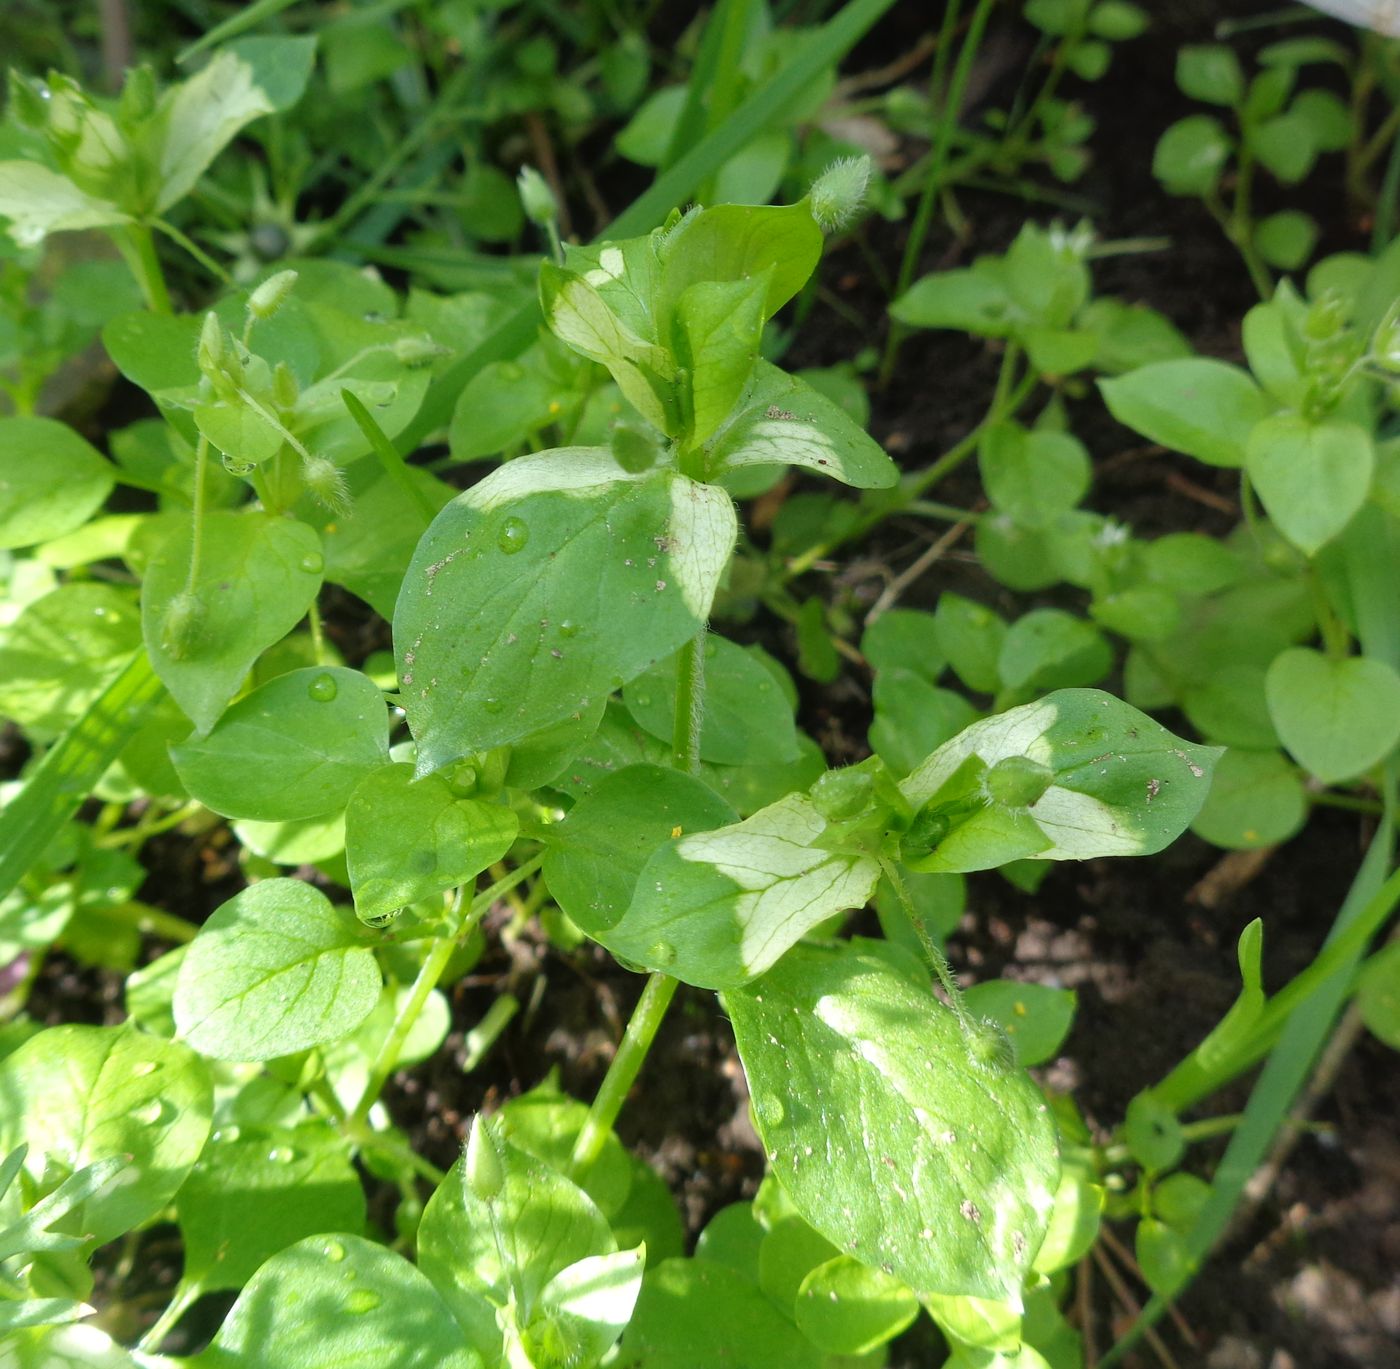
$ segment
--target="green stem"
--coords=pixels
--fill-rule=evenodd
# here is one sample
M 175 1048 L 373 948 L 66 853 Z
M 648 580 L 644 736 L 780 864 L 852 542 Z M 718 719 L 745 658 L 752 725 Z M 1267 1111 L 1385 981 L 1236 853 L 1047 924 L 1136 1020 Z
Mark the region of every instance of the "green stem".
M 1320 633 L 1327 655 L 1336 662 L 1348 657 L 1350 647 L 1350 637 L 1345 627 L 1337 615 L 1327 595 L 1315 565 L 1310 564 L 1306 574 Z
M 1242 141 L 1237 175 L 1235 200 L 1227 231 L 1243 257 L 1252 281 L 1262 300 L 1268 301 L 1274 294 L 1274 283 L 1254 244 L 1254 227 L 1252 215 L 1252 193 L 1255 164 L 1246 141 Z
M 450 931 L 435 943 L 425 959 L 411 989 L 409 998 L 401 1008 L 373 1063 L 363 1093 L 346 1122 L 347 1132 L 353 1137 L 363 1132 L 369 1112 L 397 1067 L 402 1048 L 458 945 L 499 897 L 532 875 L 544 861 L 541 853 L 515 869 L 474 898 L 464 914 L 459 911 L 466 892 L 465 885 L 458 893 L 457 906 L 449 917 Z
M 576 1182 L 582 1179 L 596 1162 L 647 1055 L 678 985 L 678 981 L 661 973 L 652 973 L 649 978 L 615 1055 L 576 1140 L 570 1163 L 570 1173 Z
M 195 259 L 199 264 L 222 284 L 226 286 L 233 283 L 230 273 L 185 234 L 174 226 L 162 219 L 155 219 L 152 226 L 165 235 Z
M 704 656 L 707 628 L 703 628 L 681 649 L 679 657 L 673 738 L 674 766 L 688 774 L 698 774 L 700 760 L 700 736 L 704 713 Z
M 201 432 L 196 445 L 192 495 L 191 551 L 185 589 L 187 593 L 193 592 L 198 576 L 201 558 L 205 508 L 205 477 L 210 440 Z
M 134 223 L 113 231 L 112 236 L 135 278 L 148 308 L 159 314 L 172 314 L 173 308 L 164 277 L 156 252 L 150 227 L 146 224 Z
M 104 916 L 116 921 L 126 923 L 142 934 L 156 937 L 182 944 L 192 941 L 198 933 L 198 926 L 177 915 L 135 900 L 104 909 Z
M 878 858 L 882 872 L 889 883 L 902 907 L 948 1000 L 949 1004 L 965 1034 L 971 1033 L 973 1025 L 967 1011 L 961 988 L 948 960 L 932 938 L 913 904 L 898 868 L 890 858 L 882 855 Z
M 307 615 L 309 629 L 312 641 L 314 658 L 317 665 L 326 665 L 328 662 L 322 621 L 318 601 L 313 598 L 308 608 Z
M 169 1303 L 157 1319 L 138 1341 L 137 1350 L 144 1353 L 153 1353 L 177 1323 L 184 1313 L 203 1293 L 202 1286 L 197 1282 L 187 1282 L 182 1280 L 175 1289 Z

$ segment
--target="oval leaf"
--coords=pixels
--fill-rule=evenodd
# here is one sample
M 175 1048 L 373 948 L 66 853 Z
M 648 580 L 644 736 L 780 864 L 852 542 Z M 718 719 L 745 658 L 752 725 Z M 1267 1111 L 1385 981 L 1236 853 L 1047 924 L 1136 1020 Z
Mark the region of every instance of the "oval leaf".
M 880 875 L 879 861 L 866 853 L 824 850 L 818 844 L 829 825 L 806 795 L 791 794 L 737 825 L 681 837 L 658 850 L 642 869 L 631 904 L 621 920 L 596 938 L 617 956 L 698 986 L 717 989 L 743 984 L 768 969 L 807 932 L 831 916 L 868 902 Z
M 142 1225 L 159 1214 L 182 1184 L 206 1143 L 212 1112 L 212 1093 L 205 1064 L 187 1047 L 134 1029 L 68 1025 L 48 1029 L 30 1038 L 0 1064 L 0 1095 L 6 1102 L 0 1113 L 0 1155 L 27 1143 L 26 1166 L 41 1194 L 55 1189 L 62 1178 L 100 1159 L 126 1154 L 132 1163 L 110 1184 L 87 1199 L 68 1219 L 71 1228 L 101 1243 Z
M 251 886 L 213 912 L 189 947 L 180 967 L 173 1003 L 175 1021 L 180 1034 L 200 1052 L 213 1058 L 243 1061 L 265 1060 L 336 1041 L 353 1029 L 376 1007 L 382 980 L 372 951 L 360 940 L 358 925 L 314 887 L 292 879 L 268 879 Z
M 194 737 L 170 750 L 177 772 L 192 797 L 227 817 L 276 822 L 315 818 L 341 811 L 360 780 L 388 760 L 388 715 L 379 688 L 360 671 L 343 668 L 306 668 L 278 676 L 234 704 L 206 737 Z
M 862 954 L 848 943 L 839 947 L 798 946 L 759 982 L 724 995 L 754 1102 L 754 1115 L 772 1167 L 803 1217 L 845 1252 L 900 1279 L 918 1294 L 959 1294 L 1018 1304 L 1031 1261 L 1047 1228 L 1059 1171 L 1054 1124 L 1039 1092 L 1025 1075 L 996 1063 L 975 1063 L 956 1017 L 931 994 L 881 958 Z
M 1356 777 L 1385 758 L 1400 740 L 1400 675 L 1383 661 L 1355 657 L 1336 660 L 1308 648 L 1293 648 L 1280 653 L 1268 668 L 1265 684 L 1269 713 L 1285 747 L 1303 767 L 1328 784 Z
M 357 912 L 362 919 L 371 920 L 391 915 L 403 907 L 451 887 L 465 884 L 508 852 L 518 833 L 518 819 L 512 810 L 501 805 L 457 796 L 443 777 L 431 775 L 414 782 L 411 764 L 388 765 L 365 777 L 352 795 L 346 815 L 346 856 Z
M 555 450 L 510 462 L 448 505 L 434 521 L 417 549 L 396 608 L 394 629 L 403 700 L 418 747 L 420 775 L 467 754 L 517 739 L 590 708 L 596 699 L 682 646 L 706 618 L 738 528 L 733 506 L 725 492 L 659 469 L 639 476 L 622 472 L 605 449 Z

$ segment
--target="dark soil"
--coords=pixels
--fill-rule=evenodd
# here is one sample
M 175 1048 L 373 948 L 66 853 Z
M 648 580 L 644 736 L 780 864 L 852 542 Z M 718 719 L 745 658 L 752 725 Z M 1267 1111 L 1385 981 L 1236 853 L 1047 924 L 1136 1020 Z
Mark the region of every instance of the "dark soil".
M 1230 894 L 1202 897 L 1201 880 L 1221 873 L 1222 853 L 1189 836 L 1155 859 L 1057 868 L 1031 897 L 992 875 L 971 880 L 968 912 L 950 950 L 967 980 L 1006 976 L 1077 989 L 1079 1015 L 1061 1058 L 1042 1073 L 1054 1087 L 1071 1091 L 1092 1128 L 1106 1136 L 1136 1092 L 1159 1079 L 1219 1021 L 1239 987 L 1234 942 L 1251 918 L 1264 918 L 1267 984 L 1276 988 L 1315 957 L 1370 835 L 1360 818 L 1321 811 L 1299 837 L 1270 856 Z M 1275 1180 L 1160 1332 L 1176 1364 L 1214 1369 L 1394 1369 L 1400 1365 L 1400 1107 L 1393 1055 L 1363 1035 Z M 456 1157 L 470 1116 L 557 1073 L 562 1087 L 580 1099 L 595 1092 L 643 982 L 593 946 L 564 955 L 530 928 L 509 946 L 492 934 L 481 962 L 451 992 L 455 1026 L 442 1052 L 392 1083 L 385 1102 L 423 1155 L 444 1168 Z M 1194 3 L 1158 8 L 1156 36 L 1121 47 L 1104 82 L 1070 89 L 1098 118 L 1094 166 L 1073 193 L 1097 206 L 1093 218 L 1103 239 L 1169 237 L 1171 249 L 1096 262 L 1097 289 L 1161 308 L 1204 353 L 1238 355 L 1238 321 L 1255 297 L 1234 250 L 1196 202 L 1166 200 L 1149 173 L 1155 137 L 1188 107 L 1175 93 L 1171 67 L 1177 41 L 1205 41 L 1219 12 L 1260 12 L 1266 5 Z M 681 989 L 620 1124 L 621 1136 L 671 1184 L 691 1236 L 724 1204 L 751 1196 L 764 1170 L 732 1036 L 712 995 Z M 1147 535 L 1193 528 L 1219 535 L 1233 524 L 1229 476 L 1141 446 L 1088 398 L 1075 406 L 1075 429 L 1095 454 L 1097 481 L 1090 503 Z M 998 365 L 992 350 L 956 334 L 912 333 L 891 386 L 875 398 L 873 430 L 908 467 L 924 466 L 979 420 Z M 141 897 L 190 917 L 210 910 L 236 889 L 236 873 L 216 834 L 195 849 L 173 836 L 148 844 L 154 871 Z M 959 197 L 969 240 L 933 233 L 923 269 L 947 268 L 1005 247 L 1027 215 L 1046 222 L 1055 210 L 980 192 Z M 120 1020 L 119 979 L 52 956 L 30 1004 L 39 1021 Z M 907 227 L 872 223 L 827 264 L 826 283 L 860 320 L 881 320 L 885 303 L 867 262 L 897 263 Z M 835 688 L 804 686 L 803 723 L 843 762 L 860 757 L 868 720 L 868 680 L 851 671 Z M 840 589 L 857 607 L 881 588 L 880 569 L 902 570 L 934 533 L 896 520 L 856 553 L 865 569 L 844 575 Z M 879 339 L 839 313 L 818 307 L 785 361 L 792 367 L 842 362 Z M 906 594 L 905 604 L 929 607 L 949 585 L 1010 610 L 1016 602 L 958 551 Z M 1326 162 L 1307 190 L 1331 251 L 1362 246 L 1361 224 L 1348 221 L 1337 169 Z M 526 1005 L 475 1073 L 462 1073 L 463 1036 L 504 990 Z M 927 27 L 926 6 L 907 3 L 862 47 L 850 69 L 888 61 Z M 366 627 L 348 599 L 327 627 L 351 660 L 384 643 L 382 624 Z M 1096 1277 L 1092 1336 L 1101 1351 L 1127 1323 L 1132 1309 Z M 940 1363 L 936 1340 L 927 1329 L 905 1338 L 891 1359 L 897 1369 Z M 174 1277 L 168 1230 L 148 1237 L 153 1287 Z M 793 640 L 770 620 L 753 626 L 784 660 L 796 660 Z M 958 474 L 937 497 L 969 504 L 978 494 L 974 476 Z M 1247 1099 L 1248 1080 L 1211 1102 L 1212 1114 L 1237 1110 Z M 1196 1147 L 1189 1162 L 1208 1175 L 1223 1144 Z M 1141 1280 L 1119 1267 L 1133 1298 L 1146 1300 Z M 1146 1347 L 1130 1364 L 1166 1364 Z

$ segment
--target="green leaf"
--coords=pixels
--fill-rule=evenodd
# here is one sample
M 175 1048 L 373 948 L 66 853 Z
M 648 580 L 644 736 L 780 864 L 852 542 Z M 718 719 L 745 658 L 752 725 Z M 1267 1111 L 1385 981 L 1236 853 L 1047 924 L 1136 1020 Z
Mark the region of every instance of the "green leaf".
M 404 467 L 407 484 L 381 468 L 372 457 L 353 462 L 343 472 L 352 504 L 348 512 L 328 518 L 324 511 L 305 500 L 299 510 L 304 521 L 320 526 L 324 547 L 326 581 L 344 586 L 389 621 L 416 545 L 431 517 L 453 497 L 453 489 L 418 467 Z
M 1053 1058 L 1061 1048 L 1072 1024 L 1076 1005 L 1076 994 L 1071 990 L 996 978 L 976 984 L 964 992 L 965 1007 L 973 1014 L 991 1019 L 1000 1025 L 1015 1046 L 1017 1063 L 1027 1068 L 1042 1064 Z
M 658 317 L 660 336 L 666 336 L 669 317 L 676 310 L 685 291 L 698 281 L 741 281 L 760 277 L 771 269 L 763 305 L 763 318 L 769 318 L 805 284 L 817 266 L 825 240 L 805 201 L 790 206 L 757 206 L 722 204 L 701 210 L 683 219 L 661 242 Z
M 752 654 L 723 637 L 708 635 L 705 647 L 704 713 L 700 736 L 700 758 L 707 762 L 729 765 L 784 764 L 798 759 L 797 737 L 792 711 L 770 671 Z M 679 656 L 674 656 L 649 668 L 626 685 L 622 699 L 633 719 L 651 735 L 669 744 L 673 736 Z
M 1177 52 L 1176 81 L 1182 92 L 1191 98 L 1231 108 L 1241 103 L 1244 93 L 1244 75 L 1238 58 L 1232 49 L 1222 44 L 1183 46 Z
M 616 314 L 590 280 L 545 261 L 540 270 L 541 305 L 551 331 L 576 352 L 607 367 L 625 396 L 652 426 L 667 434 L 678 435 L 680 423 L 674 392 L 676 365 L 667 349 L 638 335 Z M 622 270 L 622 254 L 618 251 L 618 269 Z
M 96 582 L 69 582 L 31 602 L 7 629 L 0 629 L 0 710 L 9 721 L 44 736 L 58 733 L 88 708 L 141 644 L 139 618 L 129 591 Z
M 907 669 L 920 675 L 931 684 L 936 684 L 948 664 L 940 644 L 936 618 L 932 614 L 919 610 L 893 608 L 882 614 L 866 627 L 860 642 L 860 650 L 875 673 L 892 668 Z
M 935 614 L 939 643 L 953 670 L 968 688 L 986 693 L 994 692 L 999 684 L 998 661 L 1007 625 L 994 611 L 954 593 L 946 592 L 940 595 Z
M 999 652 L 997 668 L 1001 681 L 1007 688 L 1042 690 L 1095 684 L 1107 674 L 1113 664 L 1113 653 L 1107 641 L 1094 625 L 1063 610 L 1044 608 L 1030 611 L 1009 626 Z
M 712 479 L 747 466 L 766 466 L 780 463 L 803 468 L 862 489 L 886 489 L 899 479 L 899 471 L 873 438 L 840 407 L 803 380 L 760 360 L 731 420 L 717 432 L 706 451 L 706 470 Z
M 1320 234 L 1318 223 L 1308 214 L 1294 210 L 1285 210 L 1267 216 L 1258 222 L 1254 231 L 1254 246 L 1265 262 L 1283 270 L 1296 271 L 1303 267 L 1312 255 Z
M 1290 110 L 1255 124 L 1246 131 L 1246 139 L 1248 146 L 1260 163 L 1285 184 L 1295 184 L 1303 180 L 1314 165 L 1319 150 L 1314 140 L 1313 123 L 1307 118 Z
M 919 1303 L 913 1293 L 899 1281 L 848 1256 L 840 1256 L 817 1267 L 803 1280 L 795 1307 L 796 1324 L 811 1342 L 831 1355 L 866 1355 L 907 1329 L 919 1314 Z
M 388 761 L 388 715 L 379 689 L 362 672 L 348 669 L 311 667 L 281 674 L 232 705 L 207 735 L 194 737 L 170 750 L 176 769 L 190 796 L 224 816 L 272 822 L 324 817 L 342 811 L 359 781 Z
M 1367 1027 L 1375 1036 L 1393 1049 L 1400 1050 L 1400 945 L 1391 944 L 1383 948 L 1367 961 L 1358 978 L 1357 989 L 1357 1006 Z
M 0 1154 L 26 1143 L 25 1169 L 41 1194 L 55 1190 L 68 1175 L 116 1154 L 132 1157 L 120 1181 L 92 1195 L 65 1219 L 64 1225 L 100 1244 L 150 1221 L 165 1207 L 187 1177 L 208 1137 L 213 1097 L 205 1065 L 188 1047 L 127 1028 L 66 1025 L 41 1031 L 0 1062 L 0 1095 L 7 1103 L 0 1117 Z
M 1243 750 L 1232 747 L 1218 761 L 1209 797 L 1192 824 L 1192 830 L 1207 841 L 1226 849 L 1254 849 L 1275 845 L 1290 838 L 1305 824 L 1309 805 L 1300 775 L 1278 751 Z
M 1400 740 L 1400 674 L 1383 661 L 1358 657 L 1335 660 L 1309 648 L 1291 648 L 1278 654 L 1267 671 L 1266 690 L 1269 712 L 1283 745 L 1303 767 L 1328 784 L 1355 778 L 1386 758 Z
M 606 1219 L 585 1192 L 562 1174 L 498 1137 L 490 1138 L 501 1170 L 501 1187 L 489 1205 L 465 1181 L 463 1160 L 454 1164 L 425 1207 L 418 1232 L 418 1264 L 458 1318 L 471 1343 L 485 1350 L 501 1341 L 495 1311 L 516 1299 L 523 1313 L 536 1307 L 550 1282 L 564 1270 L 589 1257 L 614 1254 L 617 1248 Z M 507 1241 L 497 1242 L 496 1230 L 508 1233 Z
M 630 1320 L 640 1291 L 645 1260 L 644 1248 L 586 1257 L 560 1271 L 542 1290 L 538 1306 L 524 1331 L 537 1356 L 550 1356 L 555 1363 L 595 1363 L 614 1345 Z
M 1160 1173 L 1175 1166 L 1184 1154 L 1185 1146 L 1181 1125 L 1175 1113 L 1149 1092 L 1141 1092 L 1128 1103 L 1122 1130 L 1123 1139 L 1134 1159 L 1150 1174 Z
M 890 305 L 891 316 L 905 326 L 962 331 L 989 337 L 1007 337 L 1013 328 L 1012 302 L 1000 279 L 975 269 L 934 273 L 917 281 Z
M 1250 435 L 1247 448 L 1247 470 L 1270 517 L 1288 540 L 1310 557 L 1345 528 L 1367 498 L 1375 463 L 1374 447 L 1367 431 L 1357 424 L 1335 419 L 1313 423 L 1297 414 L 1281 412 L 1258 423 Z
M 668 1259 L 646 1274 L 634 1315 L 624 1335 L 620 1363 L 655 1369 L 694 1369 L 695 1365 L 748 1364 L 797 1369 L 823 1369 L 825 1358 L 758 1288 L 757 1283 L 714 1259 Z
M 277 878 L 252 885 L 222 905 L 209 917 L 188 949 L 180 968 L 174 1000 L 174 1017 L 181 1036 L 202 1053 L 217 1059 L 244 1061 L 265 1060 L 334 1042 L 355 1028 L 376 1006 L 382 981 L 372 950 L 362 942 L 358 925 L 349 914 L 335 908 L 320 890 L 296 880 Z
M 244 37 L 225 43 L 224 50 L 232 53 L 250 66 L 256 83 L 276 111 L 285 111 L 297 103 L 303 94 L 313 68 L 317 43 L 316 35 L 292 36 L 280 35 Z M 187 51 L 176 59 L 183 64 L 191 54 Z M 250 17 L 251 6 L 241 11 L 241 17 Z
M 1015 423 L 1001 423 L 986 431 L 979 446 L 979 466 L 988 499 L 1024 527 L 1037 529 L 1049 526 L 1060 514 L 1075 507 L 1087 491 L 1092 473 L 1088 455 L 1082 444 L 1070 434 L 1044 430 L 1028 431 Z
M 760 981 L 724 996 L 753 1100 L 757 1125 L 774 1170 L 806 1221 L 859 1261 L 891 1273 L 919 1294 L 965 1294 L 1019 1305 L 1023 1281 L 1046 1229 L 1059 1169 L 1053 1122 L 1039 1093 L 1023 1073 L 974 1060 L 956 1017 L 931 994 L 884 961 L 846 947 L 797 947 Z
M 129 223 L 131 218 L 115 205 L 86 194 L 65 177 L 35 161 L 0 161 L 0 218 L 8 219 L 11 236 L 22 246 L 35 246 L 52 232 L 108 227 Z
M 664 470 L 632 475 L 617 468 L 606 449 L 564 449 L 511 461 L 448 505 L 425 534 L 408 573 L 395 616 L 395 641 L 405 708 L 419 749 L 418 770 L 423 774 L 451 760 L 529 734 L 593 706 L 596 699 L 678 649 L 705 621 L 736 534 L 736 515 L 727 493 Z
M 932 751 L 977 719 L 977 711 L 958 693 L 932 685 L 922 676 L 901 668 L 886 668 L 876 674 L 872 693 L 874 716 L 869 733 L 870 747 L 899 775 L 907 775 Z
M 218 53 L 199 73 L 169 90 L 162 99 L 157 116 L 162 122 L 164 135 L 159 154 L 160 189 L 155 208 L 161 213 L 189 193 L 213 160 L 248 122 L 276 108 L 266 92 L 259 86 L 251 64 L 228 50 Z
M 735 281 L 698 281 L 687 288 L 678 300 L 673 327 L 676 358 L 684 373 L 689 396 L 688 442 L 701 444 L 725 421 L 742 393 L 757 362 L 763 326 L 763 305 L 767 274 Z
M 1200 357 L 1154 363 L 1120 377 L 1099 381 L 1108 408 L 1117 420 L 1151 440 L 1215 466 L 1243 467 L 1252 430 L 1274 407 L 1243 369 Z
M 179 704 L 202 732 L 211 728 L 261 652 L 285 636 L 304 614 L 320 586 L 323 558 L 316 532 L 302 523 L 261 513 L 213 512 L 204 517 L 199 569 L 191 589 L 196 601 L 189 631 L 183 638 L 171 638 L 169 614 L 173 600 L 186 593 L 192 548 L 190 528 L 184 526 L 162 542 L 151 559 L 142 591 L 143 632 L 153 667 Z
M 372 1364 L 379 1369 L 486 1369 L 480 1356 L 462 1344 L 461 1328 L 427 1278 L 402 1257 L 383 1246 L 352 1235 L 316 1235 L 280 1252 L 265 1263 L 244 1288 L 209 1348 L 187 1361 L 189 1369 L 341 1369 L 345 1366 Z
M 366 775 L 354 790 L 346 814 L 346 858 L 357 912 L 362 920 L 373 921 L 393 914 L 405 906 L 452 887 L 465 885 L 508 852 L 518 833 L 518 819 L 511 808 L 457 795 L 443 776 L 430 775 L 414 781 L 412 765 L 403 763 L 381 767 Z
M 915 811 L 948 790 L 953 796 L 961 792 L 963 768 L 973 760 L 990 768 L 1011 757 L 1025 757 L 1048 768 L 1054 776 L 1048 788 L 1025 810 L 1049 843 L 1042 850 L 1023 853 L 1050 860 L 1153 853 L 1180 835 L 1204 802 L 1218 749 L 1187 743 L 1132 707 L 1098 690 L 1068 688 L 974 724 L 927 759 L 899 786 Z M 953 830 L 934 850 L 932 863 L 918 867 L 930 871 L 965 871 L 1002 863 L 981 841 L 981 823 L 998 821 L 1000 803 L 984 807 Z
M 1210 115 L 1191 115 L 1169 126 L 1157 143 L 1153 157 L 1152 172 L 1170 195 L 1207 196 L 1214 189 L 1233 150 L 1233 142 L 1219 121 Z
M 358 1235 L 364 1230 L 366 1208 L 363 1188 L 340 1137 L 326 1124 L 308 1124 L 285 1130 L 234 1130 L 234 1135 L 217 1135 L 205 1149 L 176 1198 L 176 1211 L 184 1248 L 183 1279 L 204 1291 L 243 1288 L 263 1263 L 300 1240 L 332 1231 Z
M 114 485 L 112 465 L 67 425 L 43 417 L 0 417 L 0 548 L 31 546 L 51 540 L 82 527 L 103 504 Z
M 239 398 L 229 402 L 198 405 L 192 410 L 192 417 L 198 430 L 225 459 L 239 465 L 260 465 L 276 455 L 284 443 L 284 430 L 268 416 Z
M 862 906 L 870 897 L 881 872 L 876 857 L 862 853 L 823 849 L 819 843 L 829 834 L 829 824 L 806 795 L 790 794 L 737 825 L 681 837 L 664 845 L 646 862 L 625 916 L 597 939 L 621 959 L 669 974 L 695 986 L 718 989 L 743 984 L 766 970 L 807 932 L 838 912 Z
M 1166 1224 L 1152 1217 L 1145 1216 L 1139 1222 L 1135 1239 L 1135 1253 L 1144 1280 L 1153 1293 L 1170 1297 L 1196 1269 L 1197 1263 L 1184 1236 Z
M 643 869 L 652 853 L 676 835 L 712 830 L 736 821 L 734 810 L 701 781 L 669 767 L 643 764 L 629 766 L 608 776 L 573 806 L 565 820 L 548 828 L 544 875 L 551 894 L 571 920 L 589 935 L 598 940 L 626 914 Z

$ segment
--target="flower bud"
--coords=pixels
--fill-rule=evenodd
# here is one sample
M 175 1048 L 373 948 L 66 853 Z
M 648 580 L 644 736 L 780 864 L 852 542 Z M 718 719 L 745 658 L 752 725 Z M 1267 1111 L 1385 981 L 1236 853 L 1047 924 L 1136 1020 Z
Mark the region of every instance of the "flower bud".
M 1003 1027 L 992 1019 L 986 1018 L 973 1026 L 968 1037 L 969 1051 L 975 1064 L 992 1072 L 1010 1071 L 1016 1068 L 1016 1054 L 1014 1045 Z
M 483 1115 L 477 1114 L 473 1121 L 466 1145 L 463 1160 L 463 1178 L 469 1192 L 481 1202 L 491 1203 L 501 1193 L 505 1182 L 505 1169 L 495 1140 Z
M 292 368 L 284 361 L 280 361 L 272 369 L 272 401 L 280 409 L 296 409 L 297 400 L 301 393 L 301 388 L 297 383 L 297 378 L 292 373 Z
M 223 375 L 224 346 L 223 329 L 214 311 L 208 311 L 204 317 L 197 349 L 197 363 L 202 373 L 212 379 L 215 374 Z
M 528 220 L 542 226 L 557 220 L 557 207 L 553 193 L 542 175 L 534 167 L 522 166 L 517 178 L 517 184 L 523 209 Z
M 438 358 L 448 354 L 449 349 L 442 347 L 426 335 L 398 337 L 392 344 L 392 352 L 396 360 L 409 367 L 416 367 L 430 363 Z
M 259 321 L 265 321 L 273 317 L 290 294 L 298 278 L 297 271 L 288 269 L 272 275 L 253 290 L 246 301 L 246 310 L 251 317 Z
M 810 209 L 813 217 L 824 232 L 832 232 L 844 226 L 854 218 L 864 203 L 872 168 L 869 155 L 836 160 L 813 184 L 809 197 Z
M 351 506 L 351 498 L 344 478 L 338 466 L 332 461 L 322 456 L 310 455 L 303 459 L 301 470 L 302 477 L 308 491 L 316 501 L 331 512 L 341 515 L 347 514 Z
M 205 633 L 207 610 L 201 598 L 195 592 L 183 591 L 169 601 L 161 618 L 160 631 L 160 644 L 163 650 L 173 661 L 184 661 L 196 652 Z

